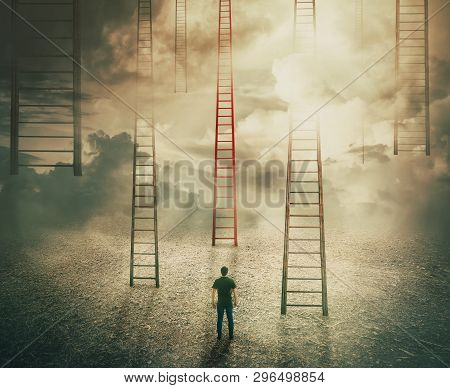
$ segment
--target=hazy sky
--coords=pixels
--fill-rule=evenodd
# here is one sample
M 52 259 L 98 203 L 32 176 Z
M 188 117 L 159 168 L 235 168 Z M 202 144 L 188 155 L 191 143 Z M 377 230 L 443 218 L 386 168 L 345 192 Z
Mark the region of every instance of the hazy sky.
M 320 111 L 324 167 L 326 217 L 335 225 L 364 221 L 379 227 L 385 225 L 402 228 L 413 225 L 428 230 L 449 229 L 448 201 L 450 197 L 448 165 L 448 139 L 450 128 L 450 54 L 448 49 L 450 18 L 450 5 L 430 20 L 431 111 L 432 133 L 431 157 L 404 155 L 393 157 L 393 108 L 396 97 L 394 86 L 394 51 Z M 257 159 L 264 153 L 261 163 L 280 160 L 285 164 L 287 153 L 287 140 L 279 141 L 288 134 L 288 104 L 293 98 L 319 107 L 395 45 L 395 0 L 364 1 L 365 48 L 362 52 L 356 47 L 354 25 L 354 0 L 317 0 L 318 64 L 312 68 L 303 64 L 296 55 L 292 55 L 293 0 L 234 0 L 233 5 L 234 73 L 236 101 L 237 150 L 239 163 Z M 114 208 L 125 214 L 129 211 L 131 194 L 131 140 L 124 133 L 132 134 L 134 114 L 87 74 L 83 74 L 83 98 L 84 177 L 74 178 L 65 172 L 41 176 L 29 170 L 14 178 L 9 178 L 9 100 L 8 55 L 1 57 L 0 164 L 0 210 L 12 218 L 0 217 L 3 228 L 53 224 L 52 220 L 79 222 Z M 155 72 L 155 120 L 157 127 L 157 159 L 163 165 L 182 160 L 198 163 L 213 159 L 214 141 L 218 0 L 188 0 L 188 95 L 174 95 L 174 40 L 175 0 L 153 1 L 153 28 Z M 136 0 L 82 0 L 82 58 L 85 67 L 130 104 L 134 105 L 136 26 Z M 284 186 L 285 176 L 268 171 L 263 163 L 254 181 L 239 187 L 240 195 L 281 190 Z M 165 186 L 177 191 L 193 192 L 193 199 L 199 189 L 195 175 L 189 180 L 178 178 L 169 168 L 164 176 Z M 9 13 L 0 3 L 1 46 L 4 53 L 8 53 Z M 281 227 L 285 209 L 282 203 L 271 210 L 262 205 L 259 210 Z M 252 222 L 266 222 L 254 212 L 240 208 L 240 214 Z M 366 164 L 361 161 L 362 121 L 366 132 Z M 430 0 L 430 15 L 444 4 L 446 0 Z M 292 96 L 292 71 L 298 72 L 299 84 Z M 37 220 L 46 214 L 46 220 Z

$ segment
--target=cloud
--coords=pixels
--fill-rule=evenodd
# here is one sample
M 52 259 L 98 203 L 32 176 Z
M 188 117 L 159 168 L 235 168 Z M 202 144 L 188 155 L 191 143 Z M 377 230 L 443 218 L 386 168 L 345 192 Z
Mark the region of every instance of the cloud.
M 364 147 L 360 146 L 353 146 L 347 151 L 351 154 L 355 154 L 360 155 L 365 151 L 365 156 L 367 160 L 374 159 L 381 163 L 386 163 L 391 160 L 387 153 L 389 149 L 387 145 L 379 144 L 374 145 L 369 145 Z
M 429 229 L 431 214 L 435 216 L 437 225 L 448 226 L 448 218 L 436 216 L 445 213 L 448 190 L 449 80 L 448 35 L 445 18 L 437 17 L 430 23 L 431 79 L 432 158 L 392 155 L 395 92 L 393 72 L 394 56 L 390 55 L 325 108 L 320 115 L 323 152 L 326 212 L 336 225 L 347 220 L 352 228 L 357 220 L 376 220 L 377 225 L 396 225 L 400 228 L 414 225 Z M 332 96 L 371 63 L 394 45 L 394 4 L 388 0 L 366 3 L 366 13 L 379 16 L 366 20 L 364 49 L 359 51 L 354 43 L 353 9 L 331 0 L 318 1 L 318 52 L 321 61 L 316 68 L 291 53 L 292 1 L 281 0 L 275 8 L 270 0 L 250 0 L 234 4 L 234 68 L 236 95 L 237 151 L 242 162 L 256 157 L 288 133 L 287 103 L 293 95 L 301 103 L 317 107 Z M 134 123 L 134 114 L 87 76 L 83 74 L 83 90 L 86 96 L 83 107 L 84 148 L 92 152 L 85 156 L 85 170 L 82 179 L 74 179 L 69 170 L 58 170 L 50 174 L 40 175 L 24 169 L 19 177 L 8 177 L 8 149 L 1 148 L 1 209 L 19 228 L 85 223 L 93 216 L 116 209 L 127 214 L 131 193 L 131 136 Z M 155 122 L 158 128 L 198 161 L 213 159 L 217 52 L 217 27 L 218 5 L 209 1 L 190 2 L 188 10 L 188 59 L 189 95 L 174 95 L 174 1 L 153 1 L 155 78 Z M 136 1 L 82 1 L 83 27 L 83 60 L 85 65 L 133 106 L 135 101 Z M 242 189 L 251 194 L 263 190 L 278 190 L 284 187 L 283 179 L 263 167 L 255 173 L 255 180 Z M 1 133 L 8 134 L 9 98 L 8 57 L 2 56 L 3 71 L 0 115 Z M 161 163 L 187 159 L 186 155 L 161 135 L 157 135 L 157 156 Z M 198 191 L 175 180 L 163 178 L 168 190 L 192 191 L 190 198 L 196 198 Z M 284 140 L 266 156 L 265 160 L 286 160 L 287 144 Z M 7 53 L 9 15 L 2 14 L 0 43 Z M 361 160 L 363 126 L 365 134 L 366 165 Z M 282 205 L 271 214 L 282 219 L 285 211 Z M 300 83 L 292 82 L 290 70 L 297 72 Z M 273 182 L 268 187 L 260 182 Z M 9 143 L 5 135 L 2 145 Z
M 92 161 L 84 167 L 84 176 L 76 179 L 70 169 L 57 169 L 45 174 L 38 174 L 32 169 L 22 169 L 19 176 L 9 176 L 7 172 L 9 168 L 9 151 L 4 147 L 0 147 L 0 211 L 2 215 L 0 223 L 0 229 L 2 233 L 29 233 L 43 227 L 55 228 L 80 226 L 94 216 L 110 210 L 109 205 L 125 193 L 131 192 L 131 178 L 130 171 L 132 155 L 132 144 L 129 135 L 122 134 L 111 137 L 100 131 L 90 135 L 88 140 L 93 154 Z M 124 211 L 125 206 L 119 206 L 118 211 Z

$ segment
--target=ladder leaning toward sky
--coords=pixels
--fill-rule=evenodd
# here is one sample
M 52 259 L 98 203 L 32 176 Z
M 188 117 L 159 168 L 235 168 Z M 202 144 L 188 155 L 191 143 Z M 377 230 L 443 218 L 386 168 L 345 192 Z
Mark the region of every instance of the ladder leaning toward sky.
M 286 198 L 285 231 L 282 282 L 281 313 L 286 315 L 288 307 L 313 308 L 321 308 L 324 316 L 328 315 L 324 226 L 322 177 L 321 153 L 319 119 L 315 116 L 308 119 L 310 112 L 298 106 L 305 104 L 305 100 L 290 106 L 290 128 L 287 173 Z M 313 60 L 315 56 L 316 16 L 315 1 L 304 1 L 294 0 L 294 50 L 302 56 L 302 60 Z
M 235 150 L 234 94 L 233 87 L 232 50 L 232 17 L 231 0 L 219 0 L 218 56 L 217 87 L 216 112 L 215 145 L 214 191 L 213 206 L 213 220 L 212 245 L 216 245 L 216 241 L 233 242 L 234 246 L 238 246 L 237 225 L 236 189 Z
M 187 93 L 187 19 L 186 0 L 175 0 L 176 11 L 175 22 L 175 92 L 182 92 Z
M 394 154 L 397 155 L 402 152 L 420 152 L 430 156 L 430 123 L 429 100 L 429 69 L 428 28 L 428 0 L 396 0 L 396 55 L 395 68 L 397 95 L 397 101 L 394 126 Z
M 17 175 L 20 167 L 31 167 L 39 169 L 47 169 L 57 167 L 72 167 L 75 176 L 82 176 L 81 157 L 81 114 L 80 23 L 79 0 L 68 0 L 57 2 L 25 1 L 13 0 L 11 27 L 12 44 L 11 83 L 11 129 L 10 144 L 11 174 Z
M 137 59 L 136 90 L 136 109 L 134 138 L 133 178 L 131 239 L 130 276 L 130 286 L 134 285 L 135 280 L 154 280 L 159 288 L 159 273 L 157 207 L 157 182 L 155 156 L 155 133 L 153 125 L 153 69 L 152 36 L 152 19 L 151 0 L 138 0 Z

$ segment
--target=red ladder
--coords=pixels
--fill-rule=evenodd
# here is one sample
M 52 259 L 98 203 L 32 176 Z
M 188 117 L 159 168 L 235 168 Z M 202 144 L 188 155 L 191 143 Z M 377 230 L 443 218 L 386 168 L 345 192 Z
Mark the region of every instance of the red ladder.
M 232 17 L 231 0 L 220 0 L 219 5 L 218 55 L 217 88 L 216 121 L 215 160 L 214 183 L 213 218 L 212 245 L 216 245 L 216 241 L 233 241 L 234 245 L 238 246 L 237 229 L 236 186 L 235 155 L 235 135 L 234 112 L 233 77 L 232 66 Z

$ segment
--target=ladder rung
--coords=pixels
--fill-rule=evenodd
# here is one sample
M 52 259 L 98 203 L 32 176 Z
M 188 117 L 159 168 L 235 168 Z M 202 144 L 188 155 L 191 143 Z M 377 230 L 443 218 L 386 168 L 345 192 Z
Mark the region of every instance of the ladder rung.
M 22 2 L 17 2 L 17 5 L 36 5 L 40 6 L 42 5 L 63 6 L 71 6 L 74 4 L 70 3 L 66 2 L 67 3 L 46 2 L 40 2 L 24 1 L 20 1 Z
M 142 267 L 153 268 L 157 266 L 154 265 L 149 265 L 137 264 L 133 264 L 134 267 Z
M 70 59 L 72 56 L 71 52 L 63 55 L 30 55 L 18 56 L 17 58 L 18 60 L 22 59 L 26 59 L 43 58 L 66 58 Z
M 54 125 L 70 125 L 74 123 L 72 122 L 49 122 L 43 121 L 45 122 L 35 121 L 20 121 L 17 123 L 22 124 L 37 124 Z
M 34 150 L 20 149 L 17 151 L 21 152 L 38 153 L 73 153 L 73 150 Z
M 289 241 L 321 241 L 320 239 L 316 239 L 300 238 L 290 238 Z
M 296 229 L 320 229 L 320 226 L 289 226 L 289 228 Z
M 312 305 L 304 304 L 288 304 L 285 306 L 294 307 L 322 307 L 322 305 L 314 305 L 310 304 Z
M 300 202 L 291 202 L 290 205 L 320 205 L 320 203 L 316 203 Z
M 19 70 L 20 73 L 25 74 L 73 74 L 73 71 L 54 70 L 50 71 L 32 70 Z
M 74 106 L 71 104 L 53 104 L 55 105 L 47 104 L 20 104 L 17 106 L 22 107 L 35 107 L 40 108 L 38 107 L 48 108 L 52 107 L 59 108 L 71 108 Z
M 20 135 L 17 137 L 22 138 L 64 138 L 73 139 L 73 136 L 63 135 Z
M 288 293 L 297 293 L 314 294 L 320 294 L 323 292 L 321 291 L 285 291 Z
M 55 87 L 19 87 L 19 90 L 32 91 L 73 91 L 73 88 Z
M 320 281 L 323 279 L 319 278 L 290 278 L 288 276 L 287 280 L 306 281 Z
M 292 254 L 305 255 L 315 254 L 319 254 L 322 252 L 288 252 L 288 254 Z
M 290 213 L 290 217 L 300 218 L 301 217 L 316 218 L 320 218 L 320 215 L 291 215 Z
M 140 280 L 155 280 L 155 277 L 133 277 L 133 279 Z
M 20 164 L 17 166 L 22 167 L 73 167 L 73 165 L 71 164 Z

